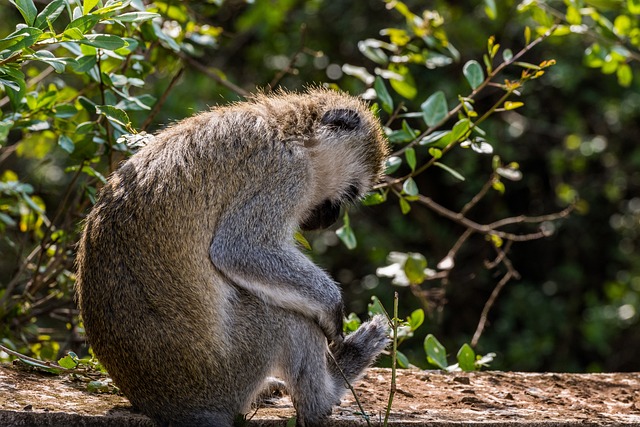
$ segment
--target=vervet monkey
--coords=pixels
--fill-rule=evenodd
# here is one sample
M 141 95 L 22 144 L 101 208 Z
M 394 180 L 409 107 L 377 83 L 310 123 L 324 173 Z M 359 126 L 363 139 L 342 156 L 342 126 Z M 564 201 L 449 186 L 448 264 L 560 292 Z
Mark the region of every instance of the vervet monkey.
M 296 230 L 326 227 L 338 218 L 341 204 L 359 199 L 379 179 L 388 150 L 378 121 L 360 100 L 344 94 L 322 89 L 312 89 L 303 94 L 258 95 L 247 101 L 213 109 L 180 122 L 161 132 L 112 174 L 87 218 L 77 255 L 77 298 L 89 341 L 97 356 L 132 404 L 160 424 L 176 426 L 231 426 L 236 415 L 247 412 L 270 374 L 284 379 L 296 410 L 298 426 L 319 426 L 345 391 L 345 383 L 331 354 L 350 382 L 357 379 L 387 345 L 387 320 L 378 316 L 343 338 L 343 303 L 338 284 L 297 249 L 293 237 Z

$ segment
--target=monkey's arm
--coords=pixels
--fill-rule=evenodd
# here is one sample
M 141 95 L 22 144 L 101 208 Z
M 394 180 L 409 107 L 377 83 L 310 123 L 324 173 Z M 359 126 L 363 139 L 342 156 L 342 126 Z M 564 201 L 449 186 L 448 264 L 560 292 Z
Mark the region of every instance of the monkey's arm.
M 343 303 L 340 290 L 335 282 L 323 271 L 298 251 L 293 244 L 280 236 L 273 236 L 270 230 L 262 228 L 264 223 L 270 223 L 264 217 L 245 223 L 248 208 L 245 206 L 242 221 L 237 215 L 229 215 L 219 226 L 210 247 L 210 257 L 215 267 L 232 282 L 257 296 L 270 304 L 305 315 L 318 323 L 329 340 L 338 343 L 342 341 Z M 243 227 L 237 227 L 240 223 L 247 224 Z

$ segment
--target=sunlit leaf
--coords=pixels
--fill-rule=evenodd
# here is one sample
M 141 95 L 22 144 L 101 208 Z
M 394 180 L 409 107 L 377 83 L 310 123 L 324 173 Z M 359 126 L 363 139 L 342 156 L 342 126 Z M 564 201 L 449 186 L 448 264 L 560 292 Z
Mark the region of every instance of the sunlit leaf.
M 68 136 L 64 135 L 60 135 L 58 139 L 58 145 L 64 150 L 69 153 L 73 152 L 75 147 L 73 141 Z
M 411 147 L 405 151 L 405 157 L 407 161 L 407 163 L 411 169 L 413 171 L 414 171 L 417 163 L 415 151 L 416 150 Z
M 382 78 L 378 76 L 375 80 L 374 87 L 378 98 L 384 111 L 390 114 L 393 112 L 393 100 L 390 95 L 386 87 Z
M 83 0 L 83 15 L 87 15 L 99 2 L 99 0 Z
M 426 276 L 425 271 L 427 267 L 427 260 L 422 254 L 418 253 L 409 253 L 407 258 L 403 267 L 405 273 L 410 283 L 415 284 L 421 284 L 424 280 Z
M 423 115 L 423 119 L 428 126 L 434 126 L 444 119 L 448 112 L 448 108 L 445 96 L 442 91 L 437 91 L 421 104 L 421 108 Z
M 336 230 L 336 234 L 347 248 L 351 250 L 355 249 L 357 246 L 357 241 L 353 229 L 348 225 L 346 224 Z
M 463 69 L 463 73 L 466 78 L 472 89 L 475 89 L 481 85 L 484 80 L 484 73 L 482 68 L 478 62 L 474 60 L 470 60 L 464 65 Z
M 416 196 L 419 194 L 419 190 L 413 178 L 409 177 L 404 181 L 403 185 L 403 189 L 404 193 L 410 196 Z
M 361 203 L 366 206 L 371 206 L 380 204 L 385 202 L 386 201 L 386 197 L 385 193 L 377 192 L 372 192 L 367 194 L 364 198 Z
M 459 350 L 457 354 L 457 359 L 459 367 L 464 371 L 468 372 L 475 371 L 476 363 L 476 358 L 474 350 L 467 344 L 465 343 Z
M 385 162 L 385 174 L 389 175 L 393 173 L 399 168 L 402 163 L 402 159 L 400 157 L 394 156 L 390 156 Z
M 401 79 L 393 78 L 389 80 L 390 84 L 395 91 L 400 95 L 405 98 L 409 99 L 413 99 L 417 94 L 417 90 L 415 82 L 413 77 L 409 70 L 409 68 L 403 65 L 393 65 L 391 70 L 397 73 L 402 77 Z
M 107 117 L 111 121 L 121 125 L 126 126 L 130 124 L 130 120 L 126 112 L 118 108 L 114 107 L 110 105 L 95 105 L 96 113 L 101 114 Z
M 420 326 L 423 324 L 425 317 L 424 310 L 422 309 L 415 309 L 407 319 L 407 321 L 409 324 L 412 330 L 414 331 Z
M 399 198 L 399 203 L 401 210 L 401 212 L 405 215 L 410 212 L 411 208 L 410 204 L 404 197 L 400 197 L 402 198 Z
M 525 104 L 523 102 L 519 102 L 505 101 L 503 108 L 506 110 L 513 110 L 521 107 Z
M 401 368 L 407 368 L 411 365 L 410 364 L 409 360 L 406 355 L 399 351 L 396 351 L 396 360 L 398 364 Z
M 627 8 L 630 14 L 635 15 L 640 15 L 640 0 L 627 0 Z
M 59 16 L 65 8 L 65 0 L 53 0 L 40 12 L 34 22 L 34 26 L 40 29 L 44 29 L 50 24 L 56 21 Z
M 495 0 L 484 0 L 485 7 L 484 9 L 486 14 L 489 19 L 494 20 L 496 19 L 497 15 L 497 10 L 495 2 Z
M 85 36 L 85 39 L 80 41 L 80 43 L 86 44 L 94 47 L 109 50 L 115 50 L 126 46 L 129 44 L 122 38 L 114 35 L 106 34 L 89 34 Z
M 309 251 L 313 250 L 307 239 L 299 232 L 295 232 L 294 235 L 294 240 L 299 244 L 305 249 Z
M 444 347 L 432 334 L 428 334 L 424 341 L 424 347 L 427 357 L 428 362 L 436 366 L 441 369 L 447 369 L 446 351 Z
M 624 87 L 628 87 L 631 85 L 633 78 L 633 73 L 631 68 L 629 64 L 620 64 L 616 71 L 617 78 L 620 85 Z
M 37 13 L 37 9 L 33 1 L 34 0 L 9 0 L 19 11 L 23 17 L 26 24 L 30 26 L 34 23 Z
M 465 178 L 458 172 L 446 165 L 439 162 L 434 162 L 434 166 L 440 167 L 452 175 L 452 176 L 461 181 L 465 181 Z

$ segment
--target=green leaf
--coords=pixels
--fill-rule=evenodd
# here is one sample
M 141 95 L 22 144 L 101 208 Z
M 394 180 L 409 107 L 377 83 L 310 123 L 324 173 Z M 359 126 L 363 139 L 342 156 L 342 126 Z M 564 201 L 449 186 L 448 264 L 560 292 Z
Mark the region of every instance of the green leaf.
M 631 67 L 627 63 L 619 65 L 616 71 L 618 82 L 621 85 L 619 86 L 628 87 L 632 84 L 633 74 Z
M 99 2 L 99 0 L 84 0 L 83 3 L 83 15 L 87 15 Z
M 58 139 L 58 145 L 65 151 L 69 153 L 73 152 L 75 147 L 73 141 L 68 136 L 64 135 L 60 135 Z
M 410 196 L 416 196 L 419 194 L 419 190 L 413 178 L 410 177 L 404 181 L 403 185 L 403 189 L 404 193 Z
M 635 15 L 640 15 L 640 0 L 627 0 L 627 8 L 630 14 Z
M 69 58 L 60 58 L 55 56 L 54 54 L 47 50 L 41 50 L 36 52 L 31 56 L 35 59 L 46 63 L 52 67 L 58 73 L 63 73 L 65 69 L 68 62 L 73 60 Z
M 386 87 L 382 78 L 378 76 L 375 80 L 374 84 L 374 88 L 376 92 L 377 96 L 381 103 L 381 105 L 384 111 L 390 114 L 393 112 L 393 100 L 390 95 Z
M 437 141 L 436 147 L 440 148 L 459 141 L 465 139 L 469 131 L 470 123 L 470 119 L 465 118 L 458 121 L 450 132 L 444 135 L 441 139 Z
M 336 230 L 336 234 L 343 243 L 349 250 L 354 250 L 357 246 L 357 241 L 355 235 L 352 228 L 346 222 L 343 226 Z M 345 212 L 345 216 L 347 215 Z
M 505 102 L 503 106 L 505 110 L 513 110 L 521 107 L 525 104 L 523 102 L 519 102 L 505 101 Z
M 436 159 L 440 159 L 442 156 L 442 151 L 439 149 L 434 147 L 430 147 L 428 151 L 431 156 Z
M 362 201 L 362 204 L 366 206 L 371 206 L 380 204 L 385 202 L 386 200 L 386 196 L 384 193 L 378 192 L 371 192 L 366 195 Z
M 475 371 L 475 359 L 476 359 L 474 350 L 467 344 L 465 343 L 459 350 L 457 354 L 457 358 L 458 364 L 461 369 L 466 372 Z
M 68 369 L 72 369 L 76 368 L 78 364 L 76 360 L 72 357 L 72 356 L 68 355 L 58 360 L 58 364 L 62 367 Z
M 442 91 L 437 91 L 429 97 L 426 101 L 421 104 L 421 109 L 423 114 L 423 118 L 428 127 L 434 126 L 444 119 L 447 116 L 448 108 L 445 96 Z
M 385 174 L 389 175 L 393 173 L 399 168 L 402 163 L 402 159 L 400 157 L 394 156 L 390 156 L 385 162 Z
M 402 368 L 407 368 L 411 365 L 410 364 L 409 360 L 406 355 L 399 351 L 396 351 L 396 360 L 398 365 Z
M 9 0 L 19 11 L 22 15 L 26 24 L 32 26 L 35 20 L 37 13 L 37 9 L 33 1 L 34 0 Z
M 307 250 L 310 251 L 313 249 L 305 237 L 299 232 L 295 232 L 294 235 L 294 240 Z
M 507 62 L 512 60 L 513 56 L 511 49 L 505 49 L 502 54 L 504 61 L 506 61 Z
M 128 12 L 113 18 L 121 22 L 141 22 L 156 18 L 162 16 L 156 13 L 146 12 Z
M 115 107 L 108 105 L 96 105 L 95 108 L 97 114 L 101 114 L 105 116 L 110 121 L 118 124 L 123 126 L 127 126 L 131 123 L 129 118 L 125 111 Z
M 378 297 L 372 295 L 371 299 L 371 303 L 368 304 L 368 313 L 371 317 L 378 314 L 383 315 L 388 318 L 387 312 Z
M 436 366 L 441 369 L 447 369 L 446 351 L 444 347 L 432 334 L 428 334 L 424 342 L 424 347 L 427 357 L 428 362 Z
M 66 31 L 73 28 L 77 28 L 82 34 L 84 34 L 91 30 L 100 20 L 102 17 L 99 15 L 85 15 L 71 21 L 66 27 L 64 32 L 66 33 Z
M 418 285 L 424 282 L 425 276 L 425 271 L 424 271 L 427 267 L 427 260 L 422 254 L 418 253 L 409 253 L 406 261 L 403 268 L 406 275 L 410 283 Z
M 35 18 L 34 26 L 40 29 L 44 29 L 57 20 L 57 19 L 65 8 L 65 0 L 53 0 L 38 14 L 36 20 Z
M 465 179 L 463 175 L 446 165 L 439 162 L 434 162 L 433 165 L 441 168 L 448 172 L 457 179 L 461 181 L 465 181 Z
M 422 309 L 415 309 L 407 319 L 412 331 L 415 331 L 417 328 L 423 324 L 425 317 L 424 310 Z
M 417 91 L 416 84 L 412 75 L 409 70 L 409 68 L 403 65 L 396 65 L 394 66 L 390 66 L 390 69 L 394 72 L 402 76 L 402 79 L 398 79 L 392 78 L 389 80 L 392 88 L 400 95 L 405 98 L 409 99 L 413 99 L 417 95 Z
M 494 20 L 496 19 L 497 15 L 497 10 L 495 2 L 495 0 L 484 0 L 485 7 L 484 9 L 486 14 L 489 19 Z
M 84 44 L 98 48 L 109 50 L 115 50 L 127 46 L 128 42 L 122 38 L 114 35 L 106 34 L 87 34 L 85 39 L 80 41 L 80 43 Z
M 94 55 L 82 55 L 76 59 L 75 63 L 71 63 L 71 68 L 74 72 L 82 74 L 87 72 L 97 65 L 97 57 Z
M 401 212 L 405 215 L 409 213 L 411 209 L 410 203 L 403 197 L 399 198 L 399 203 L 401 210 Z
M 481 85 L 484 80 L 484 74 L 483 70 L 481 66 L 478 62 L 474 60 L 470 60 L 464 65 L 463 69 L 463 73 L 466 78 L 472 89 L 475 89 Z
M 411 169 L 413 171 L 414 171 L 417 163 L 415 151 L 415 149 L 411 147 L 405 151 L 405 157 L 407 161 L 407 163 Z
M 2 56 L 6 57 L 12 53 L 31 46 L 37 42 L 39 37 L 43 34 L 43 31 L 39 29 L 31 27 L 23 27 L 0 40 L 0 51 L 5 51 Z
M 0 122 L 0 146 L 6 142 L 8 137 L 8 135 L 14 124 L 14 120 L 5 119 L 1 121 Z

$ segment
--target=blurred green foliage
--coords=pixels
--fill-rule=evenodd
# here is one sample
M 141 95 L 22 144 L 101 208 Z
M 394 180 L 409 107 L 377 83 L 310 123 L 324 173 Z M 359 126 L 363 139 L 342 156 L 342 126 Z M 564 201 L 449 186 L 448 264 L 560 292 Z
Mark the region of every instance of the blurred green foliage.
M 309 84 L 329 83 L 375 102 L 395 153 L 388 165 L 389 179 L 357 209 L 350 209 L 336 229 L 307 235 L 315 259 L 342 283 L 349 310 L 364 315 L 373 294 L 388 308 L 397 289 L 400 295 L 400 315 L 410 325 L 402 339 L 403 363 L 448 365 L 442 349 L 459 349 L 458 362 L 471 367 L 476 353 L 496 352 L 491 368 L 518 370 L 607 371 L 640 369 L 635 349 L 640 347 L 640 259 L 637 255 L 640 232 L 640 80 L 637 63 L 640 58 L 640 5 L 634 0 L 434 2 L 425 10 L 424 2 L 293 0 L 178 2 L 173 1 L 55 0 L 45 3 L 17 0 L 0 11 L 0 232 L 0 333 L 2 345 L 46 359 L 58 358 L 69 349 L 84 354 L 82 327 L 73 302 L 73 250 L 81 223 L 105 177 L 145 139 L 145 134 L 211 105 L 236 100 L 258 88 L 300 89 Z M 532 221 L 476 230 L 467 224 L 485 225 L 523 215 Z M 573 203 L 576 207 L 569 217 L 552 217 Z M 483 333 L 474 337 L 480 318 L 485 320 Z M 418 323 L 418 307 L 428 314 Z M 520 242 L 520 235 L 540 237 Z

